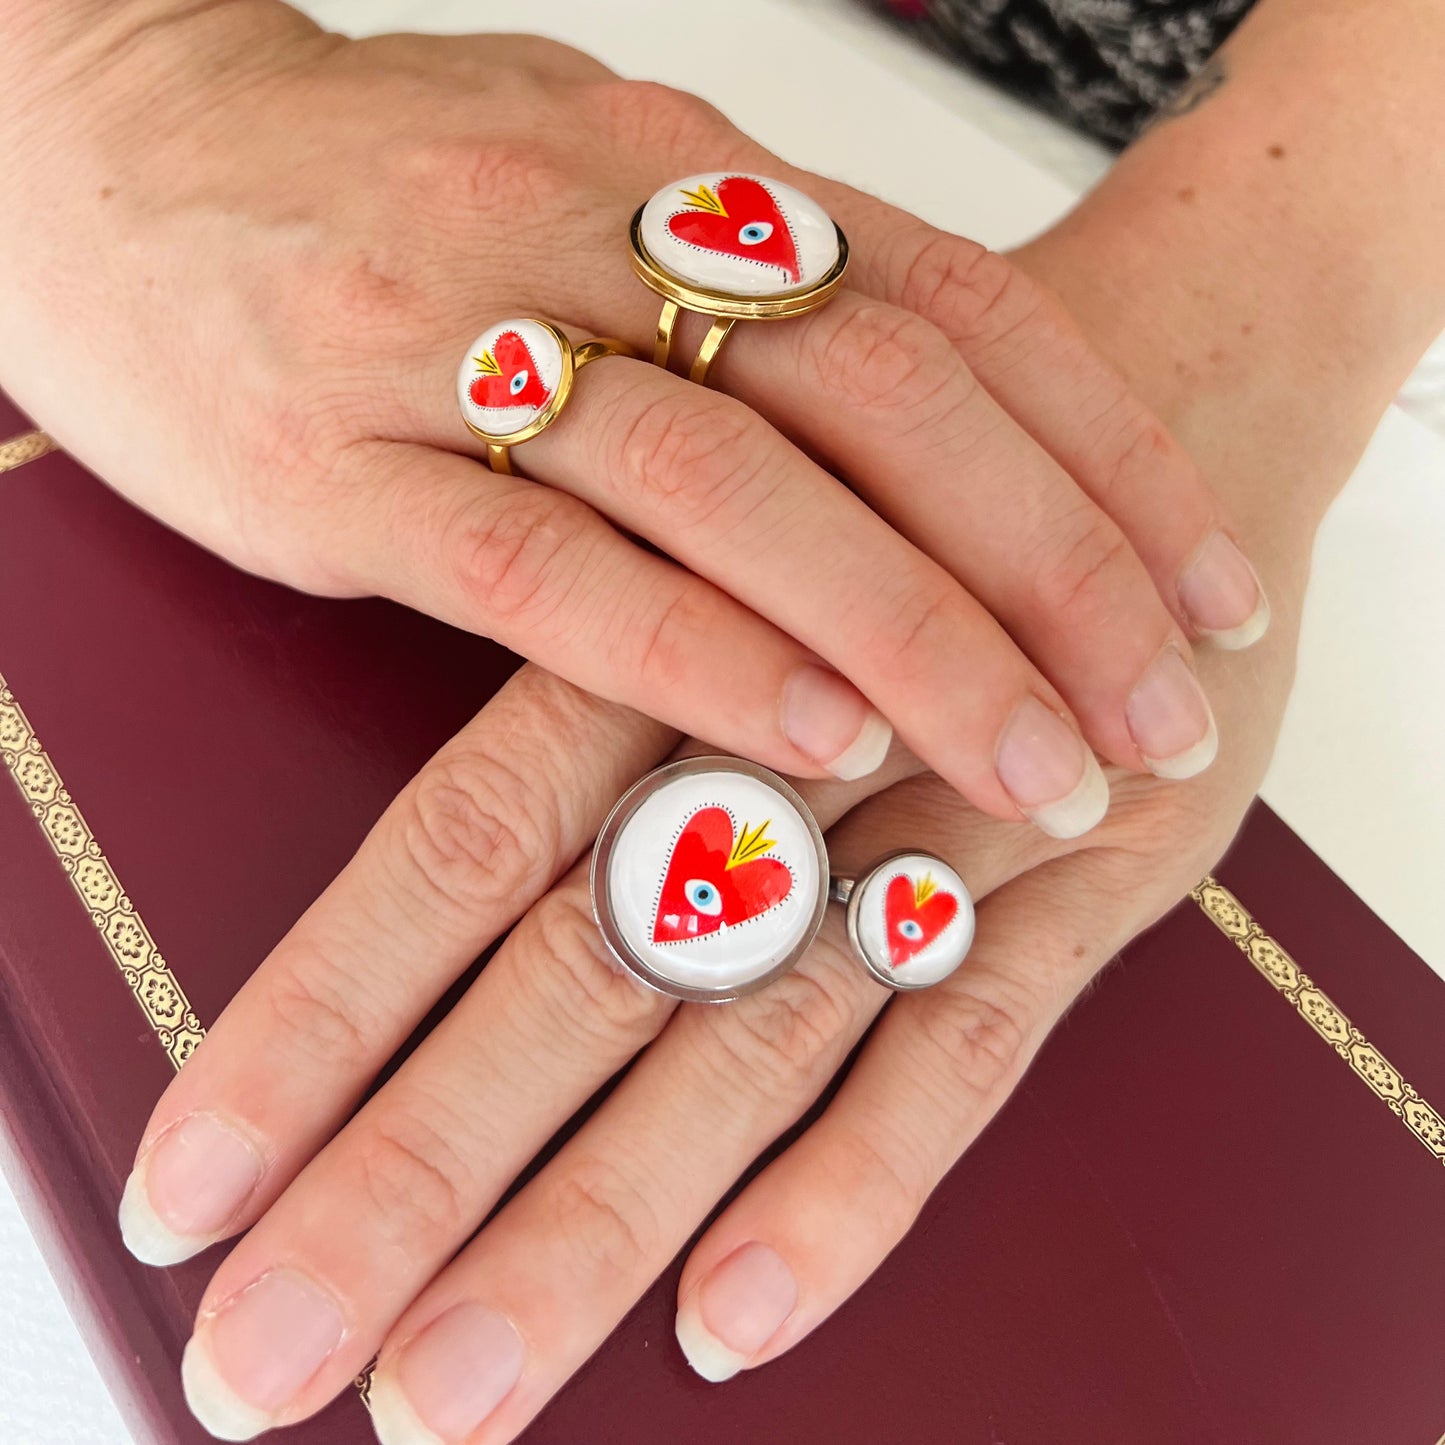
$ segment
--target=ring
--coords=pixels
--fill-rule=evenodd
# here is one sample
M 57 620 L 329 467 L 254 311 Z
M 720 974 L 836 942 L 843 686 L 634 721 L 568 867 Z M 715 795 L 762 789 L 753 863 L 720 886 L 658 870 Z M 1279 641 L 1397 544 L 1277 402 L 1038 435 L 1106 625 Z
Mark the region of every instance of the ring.
M 830 889 L 832 900 L 847 904 L 846 925 L 854 951 L 874 978 L 891 988 L 902 991 L 930 987 L 948 977 L 963 963 L 975 935 L 975 914 L 971 894 L 957 872 L 937 856 L 913 851 L 900 851 L 876 860 L 858 880 L 834 876 Z
M 482 333 L 469 349 L 458 370 L 457 397 L 466 426 L 487 444 L 487 462 L 494 472 L 512 476 L 510 448 L 538 435 L 560 415 L 570 396 L 577 371 L 591 362 L 607 356 L 637 357 L 635 349 L 614 337 L 589 340 L 575 347 L 563 331 L 546 321 L 526 318 L 501 321 Z
M 604 940 L 617 960 L 645 984 L 672 997 L 695 1002 L 728 1002 L 765 987 L 793 967 L 814 941 L 831 900 L 846 902 L 848 935 L 854 952 L 875 979 L 893 989 L 923 988 L 941 980 L 961 965 L 973 938 L 975 911 L 959 874 L 940 858 L 913 850 L 889 855 L 872 863 L 860 880 L 832 878 L 822 831 L 802 798 L 781 777 L 758 765 L 728 757 L 706 756 L 672 762 L 648 774 L 623 795 L 604 822 L 594 850 L 590 875 L 593 912 Z
M 824 305 L 839 289 L 848 264 L 848 243 L 842 231 L 818 203 L 791 186 L 765 178 L 725 172 L 699 174 L 663 188 L 636 212 L 629 227 L 633 269 L 643 282 L 663 299 L 652 360 L 667 368 L 679 311 L 686 310 L 714 318 L 689 371 L 690 380 L 701 384 L 732 326 L 739 320 L 775 320 L 802 315 Z
M 765 986 L 793 966 L 812 942 L 822 922 L 828 901 L 828 860 L 822 833 L 802 798 L 780 777 L 757 765 L 726 757 L 699 757 L 667 764 L 639 780 L 616 804 L 599 833 L 591 868 L 592 907 L 605 941 L 618 960 L 645 983 L 671 996 L 692 1001 L 727 1002 Z

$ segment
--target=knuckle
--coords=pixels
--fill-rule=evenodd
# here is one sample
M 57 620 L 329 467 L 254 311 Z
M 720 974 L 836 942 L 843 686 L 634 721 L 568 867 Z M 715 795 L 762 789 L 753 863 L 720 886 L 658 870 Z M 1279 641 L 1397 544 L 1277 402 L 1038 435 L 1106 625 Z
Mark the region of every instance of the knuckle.
M 462 595 L 475 598 L 483 614 L 494 627 L 539 629 L 553 620 L 566 595 L 565 565 L 576 540 L 576 528 L 567 526 L 568 507 L 558 494 L 528 487 L 492 500 L 468 512 L 446 549 L 453 562 Z
M 1047 615 L 1065 618 L 1078 625 L 1102 624 L 1117 610 L 1118 588 L 1134 554 L 1125 535 L 1092 505 L 1084 504 L 1063 520 L 1039 546 L 1033 586 L 1038 604 Z
M 1096 430 L 1100 438 L 1096 445 L 1101 458 L 1101 497 L 1105 506 L 1116 501 L 1121 507 L 1156 490 L 1164 476 L 1189 480 L 1190 489 L 1174 488 L 1175 505 L 1188 505 L 1189 492 L 1208 503 L 1205 482 L 1166 426 L 1121 386 L 1120 394 L 1102 416 Z
M 887 1119 L 884 1133 L 877 1137 L 867 1128 L 847 1129 L 830 1142 L 838 1157 L 834 1165 L 848 1183 L 850 1197 L 865 1205 L 880 1243 L 900 1239 L 912 1225 L 927 1198 L 931 1184 L 938 1176 L 930 1152 L 916 1136 L 934 1126 L 933 1119 Z
M 391 1042 L 382 1010 L 371 1001 L 360 981 L 319 949 L 310 947 L 274 978 L 267 994 L 272 1033 L 279 1056 L 325 1072 L 354 1070 L 369 1067 L 388 1052 Z
M 657 1032 L 668 1010 L 667 1000 L 638 984 L 610 953 L 582 889 L 566 888 L 554 891 L 529 916 L 528 922 L 544 960 L 554 961 L 556 966 L 539 966 L 525 970 L 523 976 L 534 992 L 540 1015 L 555 1024 L 559 1017 L 568 1024 L 571 1036 L 608 1042 L 618 1053 L 633 1050 Z
M 697 640 L 707 632 L 709 621 L 698 593 L 691 587 L 679 585 L 671 598 L 652 608 L 648 616 L 629 635 L 637 653 L 634 673 L 646 689 L 660 696 L 671 696 L 697 672 Z
M 381 246 L 346 253 L 315 267 L 305 267 L 291 283 L 302 288 L 300 304 L 306 308 L 318 343 L 330 354 L 343 349 L 366 355 L 414 348 L 418 338 L 427 334 L 437 321 L 435 297 L 414 279 L 414 269 L 400 253 Z
M 880 609 L 884 620 L 876 633 L 861 640 L 860 650 L 894 686 L 908 688 L 937 679 L 941 669 L 951 667 L 958 650 L 958 639 L 968 633 L 959 612 L 960 595 L 949 583 L 912 587 L 891 605 Z
M 934 233 L 920 246 L 905 270 L 902 304 L 925 315 L 947 316 L 950 329 L 962 340 L 999 341 L 1036 315 L 1044 300 L 1043 291 L 1008 258 L 977 243 L 961 238 Z
M 672 525 L 689 530 L 710 525 L 756 485 L 764 470 L 759 422 L 745 408 L 701 392 L 666 396 L 647 404 L 619 439 L 618 470 L 626 485 L 666 516 Z
M 845 982 L 850 975 L 840 968 L 814 969 L 796 969 L 756 996 L 733 1005 L 718 1030 L 733 1090 L 742 1084 L 758 1097 L 775 1100 L 809 1092 L 837 1067 L 852 1039 L 858 996 Z
M 358 1142 L 354 1165 L 358 1192 L 376 1226 L 384 1230 L 389 1238 L 414 1248 L 418 1240 L 455 1242 L 469 1230 L 473 1175 L 466 1161 L 444 1131 L 417 1114 L 389 1111 L 370 1124 Z
M 561 826 L 554 803 L 498 758 L 463 754 L 434 761 L 417 781 L 399 833 L 410 874 L 454 904 L 470 909 L 508 903 L 527 888 L 559 850 Z
M 570 1162 L 555 1181 L 551 1191 L 551 1212 L 558 1234 L 580 1258 L 589 1274 L 603 1274 L 626 1279 L 654 1265 L 663 1237 L 658 1213 L 645 1194 L 616 1161 L 590 1153 Z
M 500 210 L 525 216 L 536 214 L 565 195 L 568 182 L 556 162 L 554 149 L 546 141 L 549 127 L 540 116 L 531 136 L 494 135 L 483 139 L 451 137 L 428 138 L 408 150 L 402 162 L 410 190 L 424 211 L 470 220 L 480 214 Z M 547 105 L 544 98 L 531 94 L 528 103 L 534 109 Z
M 716 142 L 729 135 L 741 137 L 719 109 L 694 94 L 654 81 L 631 81 L 612 78 L 589 88 L 590 110 L 613 135 L 655 150 L 660 143 L 672 154 L 697 153 L 697 142 L 705 139 L 713 144 L 708 153 L 717 156 Z
M 1011 1084 L 1023 1064 L 1028 1035 L 1022 1007 L 986 1000 L 974 992 L 962 987 L 936 990 L 929 1007 L 918 1011 L 918 1022 L 944 1086 L 944 1105 L 954 1113 L 958 1091 L 986 1103 L 996 1103 Z
M 837 324 L 824 331 L 814 351 L 811 383 L 826 394 L 836 395 L 851 409 L 870 411 L 901 408 L 910 409 L 926 403 L 957 378 L 956 358 L 946 338 L 934 326 L 913 313 L 876 302 L 863 302 L 850 309 Z

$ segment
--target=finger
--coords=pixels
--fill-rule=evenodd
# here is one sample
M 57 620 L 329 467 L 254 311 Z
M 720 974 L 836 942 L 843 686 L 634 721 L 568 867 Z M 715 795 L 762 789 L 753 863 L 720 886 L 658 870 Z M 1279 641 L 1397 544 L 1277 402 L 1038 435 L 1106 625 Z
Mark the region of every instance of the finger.
M 861 694 L 805 646 L 710 583 L 628 541 L 576 496 L 523 479 L 501 476 L 452 453 L 398 444 L 382 447 L 371 463 L 365 505 L 358 507 L 345 550 L 354 582 L 462 627 L 492 637 L 591 692 L 664 720 L 681 731 L 791 775 L 857 777 L 875 770 L 887 751 L 892 730 Z M 589 380 L 609 369 L 593 367 Z
M 130 1251 L 150 1264 L 173 1264 L 254 1221 L 348 1114 L 374 1077 L 451 982 L 547 888 L 589 842 L 618 792 L 666 751 L 671 737 L 659 724 L 592 697 L 535 668 L 523 668 L 469 726 L 440 751 L 381 817 L 353 859 L 247 982 L 157 1104 L 142 1140 L 119 1214 Z
M 193 1411 L 212 1431 L 232 1439 L 302 1418 L 324 1404 L 364 1365 L 397 1315 L 461 1244 L 557 1128 L 663 1027 L 674 1001 L 643 987 L 612 958 L 591 915 L 585 867 L 580 865 L 522 920 L 481 976 L 422 1045 L 268 1210 L 226 1259 L 205 1294 L 182 1372 Z M 810 796 L 824 820 L 864 796 L 869 783 L 811 785 Z M 890 780 L 917 766 L 902 754 L 885 765 Z
M 898 999 L 873 1033 L 839 1092 L 819 1120 L 735 1199 L 695 1246 L 679 1280 L 677 1336 L 691 1364 L 704 1378 L 719 1381 L 778 1357 L 811 1332 L 863 1283 L 907 1232 L 929 1195 L 1002 1106 L 1059 1016 L 1089 979 L 1139 926 L 1137 896 L 1098 888 L 1096 861 L 1087 853 L 1045 864 L 1009 883 L 980 908 L 974 946 L 962 969 L 932 990 Z
M 1036 438 L 1118 524 L 1150 571 L 1161 596 L 1190 634 L 1227 649 L 1247 648 L 1262 636 L 1269 623 L 1269 605 L 1255 572 L 1232 538 L 1229 523 L 1206 479 L 1156 416 L 1135 397 L 1116 370 L 1094 350 L 1056 298 L 1008 259 L 841 185 L 806 178 L 854 240 L 852 285 L 934 322 L 950 339 L 981 382 L 1027 433 Z
M 938 565 L 739 402 L 637 362 L 624 360 L 591 367 L 570 401 L 565 421 L 527 445 L 528 466 L 550 483 L 594 505 L 623 527 L 641 534 L 772 622 L 845 675 L 894 726 L 911 749 L 977 806 L 997 817 L 1029 816 L 1049 830 L 1077 832 L 1097 821 L 1108 801 L 1101 775 L 1058 693 L 983 606 Z M 1051 750 L 1041 770 L 999 767 L 1018 747 L 1000 748 L 1011 724 L 1011 744 L 1046 739 Z M 1009 791 L 1026 775 L 1034 790 Z
M 1093 349 L 1056 299 L 1006 258 L 846 187 L 823 181 L 816 186 L 840 220 L 859 240 L 852 279 L 862 290 L 923 315 L 947 334 L 982 382 L 1027 430 L 1041 441 L 1129 534 L 1183 625 L 1223 647 L 1249 646 L 1268 624 L 1268 606 L 1252 570 L 1227 535 L 1227 521 L 1205 479 L 1155 416 L 1134 397 L 1113 367 Z
M 1207 701 L 1192 672 L 1188 642 L 1126 534 L 980 385 L 943 332 L 912 312 L 845 292 L 823 310 L 789 327 L 745 329 L 722 355 L 717 383 L 765 415 L 843 478 L 876 512 L 940 563 L 992 612 L 1061 692 L 1094 749 L 1118 765 L 1185 777 L 1210 762 L 1214 733 Z
M 724 1008 L 684 1007 L 598 1111 L 405 1313 L 384 1345 L 372 1390 L 376 1422 L 385 1445 L 442 1440 L 494 1445 L 512 1439 L 593 1351 L 686 1239 L 699 1220 L 766 1145 L 799 1116 L 842 1062 L 887 996 L 850 956 L 836 915 L 801 967 L 764 991 Z M 969 869 L 981 891 L 998 881 L 989 859 Z

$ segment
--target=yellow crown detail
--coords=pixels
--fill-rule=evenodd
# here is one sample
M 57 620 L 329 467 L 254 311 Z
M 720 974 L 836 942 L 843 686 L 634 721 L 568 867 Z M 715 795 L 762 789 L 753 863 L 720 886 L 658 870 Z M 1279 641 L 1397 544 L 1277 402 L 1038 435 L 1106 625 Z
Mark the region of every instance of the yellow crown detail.
M 717 195 L 706 184 L 700 184 L 696 191 L 681 190 L 681 193 L 692 206 L 726 218 L 728 213 Z
M 766 852 L 774 846 L 776 841 L 765 836 L 771 820 L 766 821 L 755 830 L 750 831 L 746 822 L 735 839 L 731 853 L 725 867 L 730 869 L 755 858 Z

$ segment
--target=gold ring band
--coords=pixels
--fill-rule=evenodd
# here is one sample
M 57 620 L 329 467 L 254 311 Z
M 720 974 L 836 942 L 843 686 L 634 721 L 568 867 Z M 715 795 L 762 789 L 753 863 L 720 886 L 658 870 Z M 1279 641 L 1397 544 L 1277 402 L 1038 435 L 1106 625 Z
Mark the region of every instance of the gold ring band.
M 672 359 L 677 322 L 684 311 L 710 317 L 713 322 L 688 369 L 689 379 L 702 385 L 734 324 L 740 320 L 779 320 L 804 315 L 827 303 L 841 289 L 849 258 L 847 237 L 815 201 L 781 183 L 739 173 L 696 176 L 662 189 L 633 215 L 629 229 L 631 264 L 637 277 L 663 299 L 653 346 L 653 363 L 667 369 Z
M 467 351 L 458 373 L 458 402 L 466 427 L 485 443 L 487 464 L 496 473 L 515 476 L 510 449 L 540 434 L 558 418 L 570 398 L 578 370 L 606 356 L 639 357 L 634 346 L 613 337 L 592 338 L 575 346 L 558 326 L 535 318 L 521 318 L 494 324 Z

